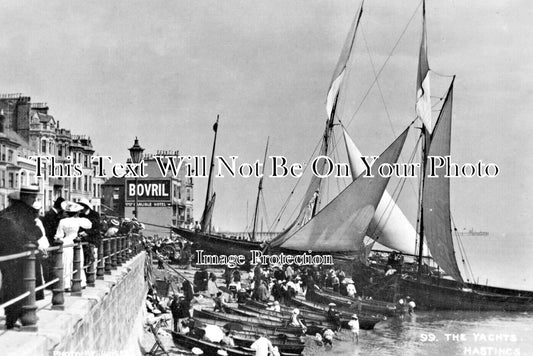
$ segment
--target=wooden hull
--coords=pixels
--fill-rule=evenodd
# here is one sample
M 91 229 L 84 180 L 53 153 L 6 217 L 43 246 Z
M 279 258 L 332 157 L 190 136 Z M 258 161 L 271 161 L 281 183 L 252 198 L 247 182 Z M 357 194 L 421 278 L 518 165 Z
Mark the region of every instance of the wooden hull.
M 319 325 L 333 329 L 335 328 L 335 325 L 328 320 L 326 315 L 324 311 L 322 312 L 311 311 L 302 308 L 300 310 L 302 318 L 304 319 L 306 323 L 312 323 L 312 325 Z M 381 320 L 381 318 L 366 315 L 358 314 L 360 325 L 364 325 L 366 330 L 371 329 L 375 326 L 375 324 Z M 279 315 L 283 315 L 280 313 L 263 309 L 249 305 L 239 305 L 239 307 L 245 310 L 249 310 L 254 311 L 258 314 L 260 314 L 262 318 L 266 316 Z M 348 323 L 351 319 L 351 315 L 345 314 L 341 320 L 341 325 L 343 328 L 350 329 Z
M 366 330 L 372 330 L 378 322 L 387 319 L 382 316 L 376 316 L 368 315 L 357 313 L 359 320 L 360 328 Z M 328 307 L 325 305 L 319 304 L 312 302 L 293 298 L 292 302 L 302 308 L 307 308 L 319 312 L 325 313 Z M 341 308 L 336 308 L 341 314 L 341 318 L 345 319 L 346 324 L 348 322 L 354 312 L 355 311 L 344 310 Z
M 251 356 L 255 355 L 255 351 L 250 349 L 240 349 L 227 347 L 222 345 L 210 342 L 203 340 L 196 339 L 192 337 L 174 332 L 172 332 L 173 341 L 178 345 L 183 346 L 189 349 L 196 347 L 201 349 L 205 353 L 202 355 L 211 356 L 218 356 L 217 353 L 218 350 L 225 350 L 229 356 Z
M 193 250 L 204 250 L 204 254 L 227 255 L 244 255 L 247 263 L 251 260 L 251 250 L 262 250 L 261 242 L 248 241 L 242 240 L 210 234 L 193 231 L 187 229 L 177 228 L 172 228 L 174 232 L 193 243 Z
M 533 311 L 533 297 L 530 292 L 523 292 L 526 296 L 522 296 L 521 291 L 514 291 L 509 289 L 491 288 L 484 292 L 482 286 L 471 286 L 475 288 L 463 289 L 454 286 L 450 283 L 446 285 L 433 284 L 425 281 L 420 283 L 415 280 L 402 278 L 398 278 L 399 294 L 403 296 L 409 296 L 415 300 L 417 307 L 427 310 L 463 310 L 486 311 Z M 497 291 L 505 291 L 506 294 L 492 292 L 488 290 Z
M 252 325 L 244 323 L 239 323 L 244 333 L 248 333 L 259 334 L 263 333 L 269 336 L 278 336 L 282 333 L 292 339 L 298 338 L 298 337 L 303 335 L 302 330 L 300 329 L 296 330 L 296 332 L 290 330 L 286 328 L 273 329 L 269 328 L 264 328 L 256 325 Z M 227 320 L 207 318 L 195 316 L 194 319 L 199 321 L 205 324 L 217 325 L 222 327 L 230 322 Z
M 364 300 L 360 301 L 351 299 L 334 292 L 320 291 L 315 291 L 309 298 L 311 300 L 319 303 L 328 304 L 332 302 L 340 306 L 352 309 L 370 313 L 376 313 L 388 316 L 394 316 L 396 313 L 396 307 L 394 304 L 377 300 Z

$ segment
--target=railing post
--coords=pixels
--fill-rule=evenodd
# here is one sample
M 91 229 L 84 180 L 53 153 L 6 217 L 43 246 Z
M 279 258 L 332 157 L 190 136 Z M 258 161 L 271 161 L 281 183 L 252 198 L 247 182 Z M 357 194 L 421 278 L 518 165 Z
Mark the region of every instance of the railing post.
M 72 282 L 71 289 L 71 296 L 82 296 L 81 275 L 82 271 L 81 250 L 81 240 L 78 238 L 74 239 L 73 256 L 73 270 L 76 271 L 73 275 L 71 281 Z
M 98 247 L 97 261 L 98 260 L 97 266 L 96 279 L 104 280 L 104 271 L 105 267 L 104 262 L 104 247 L 103 245 L 104 243 L 102 238 L 99 240 Z
M 123 261 L 122 260 L 122 237 L 120 236 L 118 236 L 116 242 L 117 240 L 117 254 L 116 252 L 117 260 L 117 266 L 121 266 Z
M 38 319 L 36 313 L 37 307 L 36 305 L 35 288 L 36 277 L 35 272 L 35 263 L 36 259 L 35 254 L 36 245 L 31 243 L 24 245 L 25 249 L 31 253 L 24 261 L 24 273 L 23 282 L 25 291 L 29 291 L 31 293 L 25 299 L 25 304 L 22 308 L 22 314 L 20 318 L 22 325 L 22 330 L 27 331 L 37 331 L 38 329 L 36 324 Z
M 132 256 L 131 252 L 130 251 L 131 244 L 130 243 L 130 235 L 127 235 L 125 238 L 125 252 L 126 260 L 130 260 Z
M 123 236 L 122 239 L 121 246 L 122 244 L 122 251 L 121 256 L 122 254 L 122 259 L 123 263 L 126 263 L 128 259 L 127 256 L 127 236 Z
M 109 275 L 111 274 L 111 268 L 112 270 L 111 261 L 111 240 L 110 238 L 106 238 L 105 240 L 104 238 L 104 251 L 105 261 L 104 274 Z
M 63 241 L 59 240 L 54 243 L 58 246 L 58 249 L 54 251 L 54 257 L 55 257 L 53 269 L 54 273 L 53 277 L 59 279 L 54 285 L 52 291 L 53 292 L 52 299 L 52 310 L 64 310 L 64 277 L 63 273 L 64 269 L 63 264 Z
M 87 267 L 86 280 L 87 286 L 90 287 L 94 287 L 95 285 L 95 279 L 96 275 L 95 266 L 95 261 L 92 261 Z M 89 243 L 86 245 L 88 246 L 87 251 L 89 251 L 93 257 L 94 255 L 94 247 Z
M 116 244 L 116 237 L 112 237 L 114 238 L 111 238 L 111 268 L 112 270 L 116 270 L 117 269 L 117 265 Z

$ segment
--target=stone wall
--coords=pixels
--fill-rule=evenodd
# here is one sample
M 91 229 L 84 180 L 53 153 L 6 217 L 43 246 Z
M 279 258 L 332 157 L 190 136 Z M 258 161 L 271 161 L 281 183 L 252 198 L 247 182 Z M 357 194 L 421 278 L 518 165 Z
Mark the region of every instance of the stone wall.
M 55 355 L 60 356 L 75 355 L 79 356 L 90 355 L 140 355 L 139 341 L 142 337 L 147 286 L 144 277 L 146 254 L 142 252 L 105 277 L 104 280 L 96 280 L 96 287 L 85 287 L 82 297 L 74 297 L 65 292 L 65 311 L 50 310 L 50 299 L 38 302 L 38 332 L 8 331 L 0 335 L 0 354 L 4 354 L 21 356 L 26 355 Z
M 129 264 L 123 265 L 124 271 L 117 276 L 116 284 L 110 286 L 108 294 L 92 306 L 74 328 L 73 333 L 60 342 L 52 351 L 84 352 L 88 351 L 112 352 L 124 351 L 128 347 L 127 343 L 131 333 L 137 329 L 135 323 L 138 319 L 139 311 L 144 310 L 147 288 L 144 279 L 144 273 L 145 253 L 134 258 Z

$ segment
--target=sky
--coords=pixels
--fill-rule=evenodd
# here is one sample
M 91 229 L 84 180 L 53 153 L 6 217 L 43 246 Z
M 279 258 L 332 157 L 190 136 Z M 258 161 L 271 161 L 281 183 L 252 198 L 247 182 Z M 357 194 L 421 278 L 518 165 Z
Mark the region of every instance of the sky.
M 326 117 L 325 100 L 330 80 L 349 28 L 360 4 L 359 0 L 317 1 L 298 0 L 238 1 L 47 1 L 3 1 L 0 13 L 0 92 L 30 95 L 33 102 L 47 102 L 55 119 L 75 133 L 90 135 L 97 154 L 113 156 L 114 162 L 125 162 L 136 135 L 148 154 L 163 149 L 194 155 L 210 155 L 214 121 L 220 113 L 217 154 L 226 157 L 236 154 L 240 163 L 261 160 L 269 136 L 269 155 L 284 155 L 289 162 L 307 162 L 322 134 Z M 533 103 L 533 39 L 530 35 L 533 4 L 528 1 L 431 1 L 427 1 L 428 50 L 433 96 L 443 96 L 452 75 L 456 75 L 453 124 L 452 159 L 459 163 L 483 161 L 497 163 L 501 172 L 497 178 L 458 178 L 452 181 L 452 212 L 457 228 L 472 228 L 498 233 L 527 233 L 533 230 L 531 184 L 533 148 L 533 124 L 530 119 Z M 362 153 L 378 155 L 413 120 L 418 49 L 421 35 L 421 2 L 417 0 L 393 1 L 367 1 L 339 104 L 338 114 Z M 223 230 L 242 231 L 251 218 L 258 182 L 255 178 L 215 178 L 214 190 L 218 193 L 213 222 Z M 289 177 L 264 181 L 265 229 L 274 219 L 297 180 Z M 408 183 L 398 202 L 412 222 L 416 217 L 415 181 Z M 199 220 L 205 199 L 206 179 L 195 179 L 195 217 Z M 286 211 L 291 212 L 298 203 L 298 190 Z M 409 157 L 411 148 L 406 148 L 402 156 Z M 341 188 L 346 182 L 329 183 Z M 378 85 L 372 85 L 378 72 Z

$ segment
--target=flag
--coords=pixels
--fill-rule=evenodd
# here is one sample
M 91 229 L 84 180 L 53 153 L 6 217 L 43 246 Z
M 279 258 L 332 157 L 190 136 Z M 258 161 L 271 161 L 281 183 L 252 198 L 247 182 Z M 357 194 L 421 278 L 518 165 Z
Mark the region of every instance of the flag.
M 415 107 L 417 116 L 422 122 L 428 132 L 431 133 L 432 129 L 431 104 L 430 88 L 429 67 L 427 56 L 427 36 L 426 31 L 425 8 L 425 0 L 423 3 L 423 30 L 419 54 L 419 58 L 417 80 L 416 102 Z
M 355 40 L 357 29 L 362 15 L 364 0 L 363 2 L 348 34 L 342 51 L 340 56 L 331 81 L 327 96 L 326 103 L 327 114 L 330 121 L 333 119 L 334 108 L 336 104 L 338 96 L 347 65 Z

